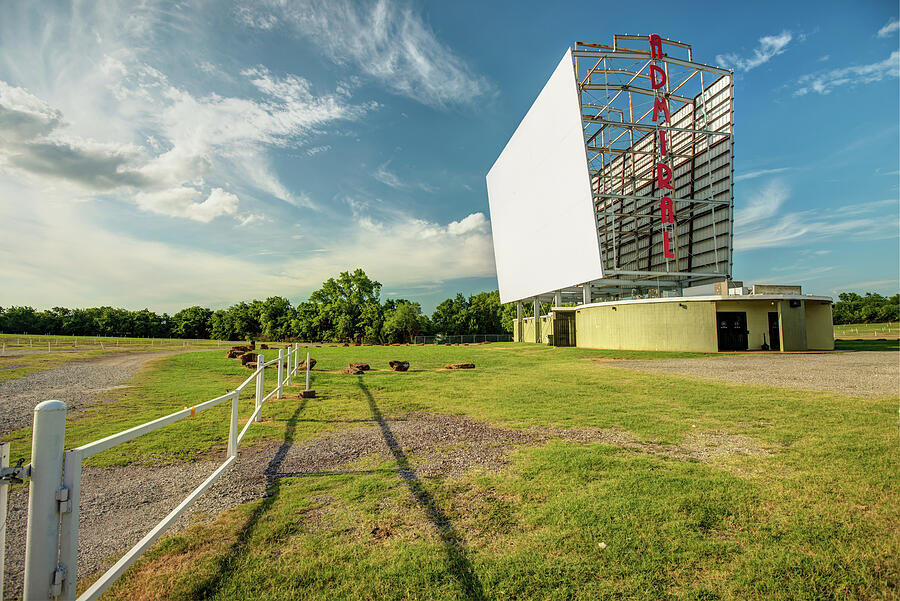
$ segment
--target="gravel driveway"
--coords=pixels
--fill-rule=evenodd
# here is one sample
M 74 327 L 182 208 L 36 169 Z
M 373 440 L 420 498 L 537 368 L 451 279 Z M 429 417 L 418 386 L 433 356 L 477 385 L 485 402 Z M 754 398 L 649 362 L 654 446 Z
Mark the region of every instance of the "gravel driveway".
M 864 352 L 860 351 L 816 354 L 766 354 L 738 356 L 723 356 L 705 359 L 635 361 L 597 361 L 612 367 L 659 373 L 675 373 L 703 377 L 740 384 L 757 384 L 798 389 L 827 391 L 854 396 L 874 398 L 900 394 L 900 352 Z
M 113 389 L 129 379 L 142 367 L 152 360 L 177 354 L 171 351 L 156 353 L 120 353 L 94 360 L 72 361 L 59 368 L 35 372 L 23 378 L 0 382 L 0 435 L 22 428 L 33 424 L 33 408 L 42 401 L 50 399 L 65 401 L 70 413 L 84 408 L 102 399 L 101 393 Z

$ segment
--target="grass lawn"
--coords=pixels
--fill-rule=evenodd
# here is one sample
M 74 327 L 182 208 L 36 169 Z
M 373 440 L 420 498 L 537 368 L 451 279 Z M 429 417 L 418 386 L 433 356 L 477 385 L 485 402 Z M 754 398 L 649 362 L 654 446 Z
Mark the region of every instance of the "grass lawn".
M 291 445 L 362 425 L 379 428 L 392 454 L 362 457 L 343 473 L 329 472 L 275 480 L 265 498 L 235 508 L 160 542 L 107 593 L 111 599 L 786 599 L 891 599 L 900 597 L 900 513 L 897 423 L 898 398 L 862 399 L 827 393 L 734 385 L 615 369 L 615 358 L 691 357 L 686 354 L 608 352 L 511 344 L 444 347 L 330 347 L 309 349 L 318 362 L 313 383 L 321 399 L 274 401 L 264 409 L 265 422 L 250 429 L 245 445 L 271 440 Z M 640 444 L 629 447 L 551 437 L 550 441 L 509 447 L 509 464 L 501 469 L 472 469 L 457 475 L 425 477 L 412 470 L 420 460 L 391 432 L 391 418 L 413 412 L 452 414 L 512 429 L 593 428 L 629 433 Z M 118 400 L 73 417 L 66 432 L 69 448 L 220 394 L 250 373 L 218 352 L 173 356 L 138 374 Z M 224 405 L 96 456 L 95 465 L 186 461 L 224 449 L 228 410 Z M 649 450 L 677 449 L 707 432 L 741 441 L 762 450 L 758 454 L 721 453 L 701 462 Z M 338 373 L 350 361 L 366 361 L 379 371 L 356 377 Z M 28 430 L 11 434 L 14 458 L 30 447 Z M 409 359 L 413 367 L 407 374 L 386 371 L 388 359 Z M 442 371 L 444 363 L 474 361 L 473 371 Z M 243 417 L 251 412 L 249 396 L 240 409 Z

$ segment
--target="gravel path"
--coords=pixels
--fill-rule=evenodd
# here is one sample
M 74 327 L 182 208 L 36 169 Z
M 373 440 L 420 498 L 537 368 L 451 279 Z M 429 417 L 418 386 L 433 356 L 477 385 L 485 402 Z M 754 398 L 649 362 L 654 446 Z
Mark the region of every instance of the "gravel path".
M 52 399 L 64 401 L 71 413 L 103 400 L 102 393 L 115 388 L 132 377 L 139 369 L 152 360 L 178 353 L 170 351 L 157 353 L 120 353 L 94 360 L 76 360 L 58 368 L 35 372 L 23 378 L 0 382 L 0 435 L 31 425 L 33 421 L 33 408 L 42 401 Z
M 900 354 L 893 352 L 870 352 L 866 351 L 819 354 L 764 354 L 744 356 L 726 356 L 704 359 L 638 361 L 596 361 L 612 367 L 633 369 L 649 372 L 676 373 L 713 379 L 742 384 L 754 384 L 810 390 L 829 391 L 847 395 L 874 398 L 900 394 Z

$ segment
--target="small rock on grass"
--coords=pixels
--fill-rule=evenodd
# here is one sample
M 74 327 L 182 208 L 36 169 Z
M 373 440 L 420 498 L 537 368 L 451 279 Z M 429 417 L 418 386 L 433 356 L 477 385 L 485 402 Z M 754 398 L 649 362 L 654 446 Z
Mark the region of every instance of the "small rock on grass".
M 389 365 L 393 371 L 398 372 L 404 372 L 408 371 L 410 365 L 408 361 L 390 361 Z
M 368 363 L 350 363 L 349 366 L 350 368 L 354 368 L 365 371 L 370 370 L 370 367 Z
M 445 369 L 475 369 L 475 363 L 457 363 L 455 364 L 449 364 L 445 366 Z
M 345 368 L 342 372 L 342 373 L 350 375 L 362 375 L 366 372 L 364 370 L 354 367 L 350 366 L 352 367 Z

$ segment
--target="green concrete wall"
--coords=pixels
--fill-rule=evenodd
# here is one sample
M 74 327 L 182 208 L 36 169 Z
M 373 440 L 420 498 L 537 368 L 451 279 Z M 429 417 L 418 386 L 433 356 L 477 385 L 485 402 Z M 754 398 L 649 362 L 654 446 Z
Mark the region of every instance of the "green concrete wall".
M 716 310 L 714 301 L 691 302 L 639 303 L 592 307 L 576 310 L 576 339 L 578 347 L 606 349 L 717 352 Z
M 807 345 L 810 350 L 834 350 L 834 335 L 832 309 L 831 303 L 816 301 L 805 301 L 805 316 L 807 339 Z
M 553 317 L 551 313 L 550 315 L 540 316 L 541 324 L 540 329 L 541 339 L 539 342 L 542 344 L 547 344 L 549 335 L 553 334 Z M 523 319 L 523 342 L 535 342 L 535 338 L 534 317 Z
M 798 307 L 790 307 L 790 300 L 778 301 L 778 307 L 780 323 L 781 341 L 781 351 L 807 351 L 806 313 L 803 300 Z

